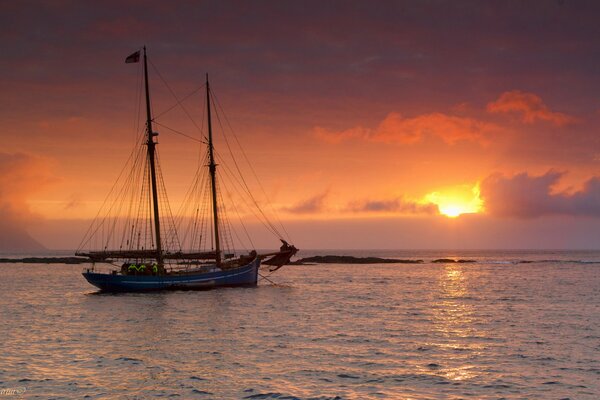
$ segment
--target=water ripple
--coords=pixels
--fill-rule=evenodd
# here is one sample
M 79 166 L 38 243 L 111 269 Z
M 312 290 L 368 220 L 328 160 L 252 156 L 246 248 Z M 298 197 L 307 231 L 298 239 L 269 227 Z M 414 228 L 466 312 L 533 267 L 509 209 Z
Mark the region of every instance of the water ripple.
M 575 263 L 571 260 L 594 260 L 595 254 L 537 255 L 511 255 L 443 254 L 421 252 L 397 258 L 473 258 L 478 263 L 462 264 L 294 266 L 281 269 L 277 278 L 288 286 L 260 286 L 255 289 L 229 289 L 204 292 L 178 292 L 145 294 L 98 295 L 81 277 L 77 266 L 51 265 L 0 265 L 0 312 L 3 349 L 0 358 L 0 387 L 25 389 L 27 398 L 169 398 L 324 399 L 439 398 L 543 398 L 598 399 L 600 367 L 600 269 L 597 262 Z M 513 262 L 520 259 L 536 261 L 531 263 Z

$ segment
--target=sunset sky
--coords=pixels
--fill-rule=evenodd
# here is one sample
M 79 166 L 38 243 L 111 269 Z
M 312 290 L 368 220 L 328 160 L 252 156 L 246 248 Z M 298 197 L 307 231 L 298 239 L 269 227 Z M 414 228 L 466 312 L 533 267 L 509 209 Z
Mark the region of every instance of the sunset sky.
M 151 62 L 180 98 L 201 87 L 208 72 L 213 89 L 277 213 L 299 248 L 445 248 L 578 248 L 600 249 L 600 2 L 563 0 L 559 1 L 466 1 L 164 2 L 0 1 L 0 138 L 0 241 L 25 231 L 49 249 L 75 249 L 130 154 L 135 138 L 140 64 L 124 64 L 124 58 L 146 44 Z M 164 177 L 173 209 L 177 209 L 191 181 L 201 145 L 157 126 Z M 150 76 L 154 115 L 172 107 L 174 99 L 152 66 Z M 200 134 L 181 111 L 172 111 L 156 120 L 200 139 Z M 202 95 L 187 98 L 185 105 L 201 122 Z M 277 244 L 269 236 L 259 234 L 258 246 L 271 247 Z

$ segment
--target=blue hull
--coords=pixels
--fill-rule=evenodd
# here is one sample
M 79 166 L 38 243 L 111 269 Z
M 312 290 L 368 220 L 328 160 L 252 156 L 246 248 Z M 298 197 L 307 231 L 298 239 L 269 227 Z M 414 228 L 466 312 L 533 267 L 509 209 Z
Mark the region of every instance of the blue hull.
M 142 275 L 127 275 L 100 273 L 88 271 L 83 274 L 87 281 L 101 290 L 108 292 L 138 292 L 162 290 L 204 290 L 219 287 L 252 286 L 256 286 L 258 278 L 258 270 L 260 266 L 260 259 L 257 258 L 248 264 L 240 267 L 223 271 L 181 275 L 174 274 L 172 275 L 150 276 Z

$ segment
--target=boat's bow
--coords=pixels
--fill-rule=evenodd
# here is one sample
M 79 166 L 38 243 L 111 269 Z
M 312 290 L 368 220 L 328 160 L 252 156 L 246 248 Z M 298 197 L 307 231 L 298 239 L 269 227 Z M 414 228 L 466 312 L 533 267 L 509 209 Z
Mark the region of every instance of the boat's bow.
M 282 245 L 279 252 L 268 253 L 259 255 L 263 259 L 262 264 L 267 265 L 274 266 L 275 268 L 271 270 L 274 271 L 289 263 L 291 259 L 298 251 L 298 250 L 294 245 L 290 245 L 286 240 L 280 239 Z

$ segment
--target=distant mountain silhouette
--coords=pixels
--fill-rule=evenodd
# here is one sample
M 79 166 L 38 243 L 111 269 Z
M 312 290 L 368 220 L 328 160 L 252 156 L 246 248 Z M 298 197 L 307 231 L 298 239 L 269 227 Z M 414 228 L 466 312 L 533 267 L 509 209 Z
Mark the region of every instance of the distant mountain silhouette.
M 44 246 L 29 235 L 23 228 L 12 226 L 11 229 L 0 229 L 0 252 L 23 252 L 47 250 Z

